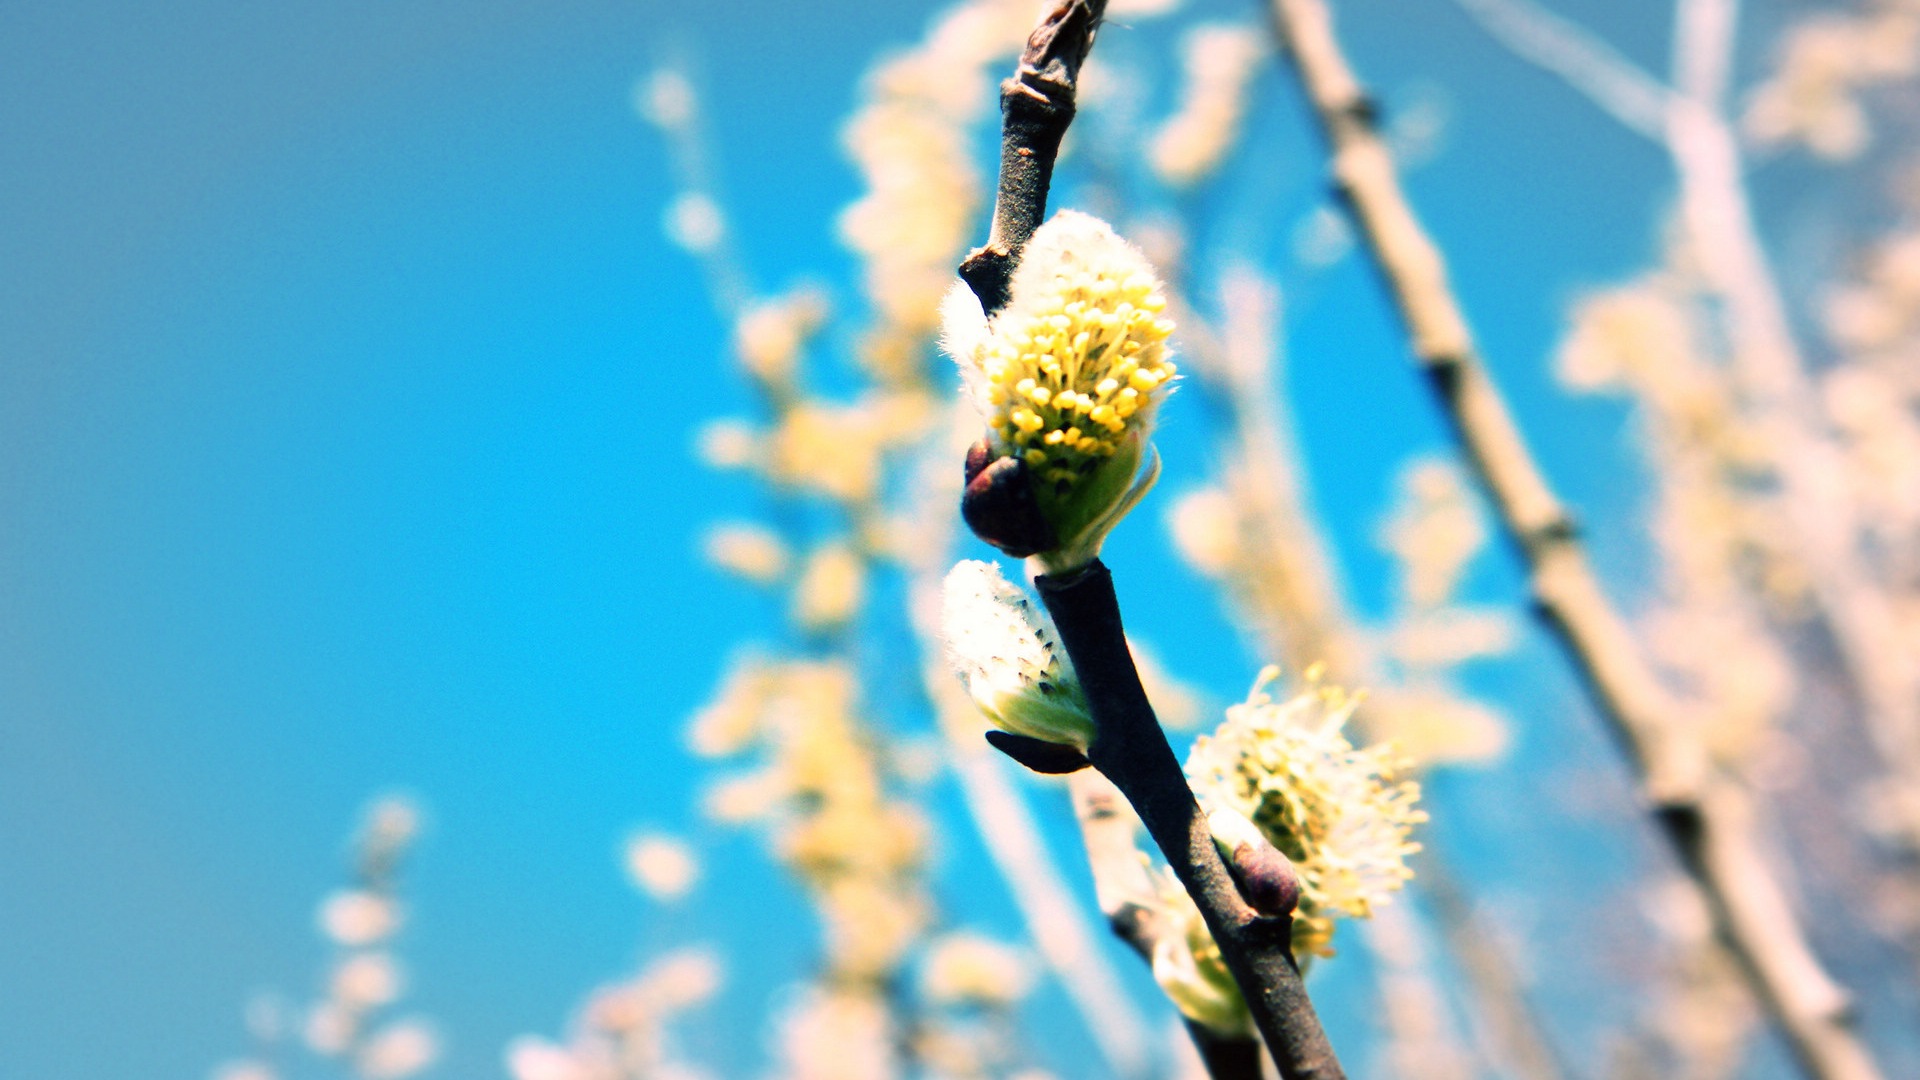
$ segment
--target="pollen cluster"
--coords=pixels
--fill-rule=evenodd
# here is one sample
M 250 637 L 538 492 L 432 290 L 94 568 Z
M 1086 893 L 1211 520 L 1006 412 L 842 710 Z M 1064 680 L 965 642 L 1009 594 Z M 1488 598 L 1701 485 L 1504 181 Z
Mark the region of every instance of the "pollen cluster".
M 1174 325 L 1162 315 L 1167 301 L 1146 259 L 1096 217 L 1064 210 L 1035 232 L 1012 279 L 1010 303 L 993 321 L 986 337 L 975 345 L 976 395 L 1000 445 L 1024 458 L 1042 487 L 1059 496 L 1117 452 L 1131 431 L 1143 431 L 1154 405 L 1178 372 L 1164 345 Z
M 1337 688 L 1316 686 L 1288 700 L 1275 702 L 1264 690 L 1279 671 L 1268 667 L 1245 702 L 1229 709 L 1227 719 L 1214 734 L 1196 740 L 1185 768 L 1203 805 L 1229 807 L 1249 819 L 1296 866 L 1303 889 L 1292 932 L 1296 956 L 1329 956 L 1336 917 L 1365 917 L 1412 875 L 1405 858 L 1420 848 L 1411 838 L 1412 828 L 1427 818 L 1415 805 L 1420 793 L 1416 782 L 1397 778 L 1404 764 L 1389 746 L 1354 747 L 1340 731 L 1358 699 Z

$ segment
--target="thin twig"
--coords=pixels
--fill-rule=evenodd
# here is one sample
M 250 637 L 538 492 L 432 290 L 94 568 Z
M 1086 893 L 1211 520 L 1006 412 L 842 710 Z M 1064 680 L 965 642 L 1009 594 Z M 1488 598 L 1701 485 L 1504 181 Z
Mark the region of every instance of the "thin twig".
M 1099 906 L 1114 934 L 1150 965 L 1159 941 L 1171 931 L 1157 906 L 1153 882 L 1134 840 L 1138 823 L 1119 790 L 1097 770 L 1085 769 L 1071 775 L 1068 781 L 1076 817 L 1087 852 Z M 1211 1080 L 1261 1080 L 1261 1043 L 1251 1036 L 1224 1035 L 1189 1019 L 1185 1025 Z
M 1487 30 L 1519 56 L 1564 79 L 1625 126 L 1661 145 L 1671 157 L 1680 187 L 1680 213 L 1709 286 L 1724 302 L 1734 370 L 1764 437 L 1756 442 L 1770 456 L 1789 511 L 1784 517 L 1839 655 L 1863 699 L 1866 733 L 1897 784 L 1920 784 L 1920 677 L 1896 647 L 1899 619 L 1887 595 L 1860 571 L 1858 511 L 1838 480 L 1847 465 L 1816 409 L 1820 398 L 1799 348 L 1747 197 L 1743 157 L 1724 108 L 1737 12 L 1730 0 L 1680 0 L 1676 9 L 1671 90 L 1582 29 L 1525 0 L 1458 0 Z M 1901 803 L 1900 838 L 1909 850 L 1920 851 L 1920 799 Z
M 1474 993 L 1478 1007 L 1474 1017 L 1486 1026 L 1479 1039 L 1491 1043 L 1497 1057 L 1511 1074 L 1529 1080 L 1555 1080 L 1576 1075 L 1549 1037 L 1530 1003 L 1519 976 L 1491 929 L 1454 879 L 1445 861 L 1435 858 L 1434 842 L 1430 836 L 1417 879 L 1421 894 Z
M 1414 350 L 1450 421 L 1457 441 L 1528 567 L 1535 605 L 1582 673 L 1591 693 L 1633 763 L 1663 833 L 1702 895 L 1715 924 L 1808 1075 L 1826 1080 L 1865 1080 L 1880 1074 L 1852 1028 L 1846 998 L 1816 960 L 1779 884 L 1755 845 L 1744 790 L 1709 766 L 1698 743 L 1677 722 L 1684 713 L 1652 672 L 1622 620 L 1600 588 L 1567 513 L 1546 483 L 1498 390 L 1486 372 L 1447 279 L 1444 261 L 1404 198 L 1389 154 L 1374 128 L 1374 111 L 1340 51 L 1323 0 L 1270 0 L 1277 31 L 1331 147 L 1334 180 L 1401 314 Z
M 1247 1003 L 1254 1023 L 1285 1080 L 1332 1080 L 1345 1077 L 1309 1000 L 1291 950 L 1291 919 L 1258 913 L 1242 897 L 1214 843 L 1205 820 L 1146 697 L 1127 645 L 1111 575 L 1098 558 L 1064 578 L 1043 575 L 1034 582 L 1086 693 L 1096 734 L 1086 756 L 1123 793 L 1197 907 Z
M 1107 0 L 1066 0 L 1054 6 L 1031 34 L 1013 75 L 1001 84 L 1002 144 L 996 203 L 987 243 L 969 255 L 958 270 L 990 317 L 1007 303 L 1009 281 L 1021 250 L 1045 217 L 1048 190 L 1060 143 L 1074 116 L 1078 73 L 1093 43 Z
M 1121 990 L 1117 972 L 1100 953 L 1095 932 L 1085 923 L 1068 887 L 1047 852 L 1033 813 L 977 731 L 978 712 L 969 700 L 952 705 L 973 721 L 967 738 L 953 737 L 948 741 L 949 763 L 960 783 L 978 832 L 1026 923 L 1035 948 L 1079 1011 L 1116 1077 L 1138 1077 L 1150 1074 L 1149 1049 L 1138 1011 Z M 942 670 L 928 673 L 927 684 L 950 690 L 956 685 L 949 671 Z
M 1838 652 L 1863 699 L 1866 733 L 1898 786 L 1920 785 L 1920 676 L 1901 647 L 1901 618 L 1890 599 L 1862 570 L 1858 509 L 1842 480 L 1849 466 L 1818 410 L 1821 395 L 1809 374 L 1749 203 L 1739 142 L 1721 104 L 1733 39 L 1733 7 L 1723 0 L 1680 0 L 1676 25 L 1675 68 L 1680 92 L 1668 116 L 1666 142 L 1680 180 L 1682 216 L 1707 279 L 1725 302 L 1735 368 L 1780 482 L 1799 555 Z M 1902 799 L 1901 835 L 1909 850 L 1920 851 L 1920 799 Z
M 1671 95 L 1667 88 L 1599 39 L 1545 9 L 1517 0 L 1456 0 L 1488 32 L 1517 55 L 1555 73 L 1630 130 L 1657 141 L 1664 130 Z

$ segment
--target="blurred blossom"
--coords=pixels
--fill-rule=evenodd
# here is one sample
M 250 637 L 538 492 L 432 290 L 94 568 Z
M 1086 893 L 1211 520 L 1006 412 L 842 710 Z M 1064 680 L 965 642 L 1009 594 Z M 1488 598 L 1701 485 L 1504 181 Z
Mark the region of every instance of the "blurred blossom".
M 1799 144 L 1822 158 L 1845 161 L 1862 153 L 1871 136 L 1860 94 L 1869 87 L 1913 75 L 1920 64 L 1920 12 L 1894 4 L 1856 14 L 1823 14 L 1808 19 L 1783 35 L 1776 72 L 1753 91 L 1743 120 L 1747 131 L 1760 144 Z
M 278 1080 L 278 1074 L 265 1063 L 254 1061 L 239 1061 L 222 1065 L 211 1074 L 211 1080 Z
M 535 1036 L 522 1036 L 510 1042 L 504 1058 L 511 1080 L 665 1080 L 672 1077 L 694 1080 L 707 1074 L 679 1062 L 671 1046 L 668 1027 L 685 1009 L 709 1000 L 721 985 L 719 961 L 703 946 L 679 949 L 657 959 L 626 981 L 598 988 L 589 997 L 575 1023 L 569 1042 L 564 1045 Z
M 865 597 L 866 571 L 862 558 L 849 545 L 836 543 L 823 546 L 810 554 L 802 570 L 793 598 L 793 619 L 801 628 L 816 633 L 830 631 L 845 625 L 857 615 Z
M 318 1003 L 309 1011 L 304 1032 L 305 1041 L 310 1049 L 323 1056 L 337 1056 L 346 1052 L 351 1046 L 357 1033 L 357 1025 L 354 1014 L 339 1003 L 330 1000 Z
M 699 876 L 700 868 L 691 848 L 679 839 L 659 833 L 643 833 L 628 839 L 625 851 L 626 868 L 631 879 L 640 890 L 654 899 L 669 902 L 681 899 L 692 889 Z
M 825 297 L 816 290 L 802 289 L 788 296 L 750 306 L 737 322 L 734 335 L 735 350 L 744 369 L 766 385 L 784 385 L 794 378 L 804 344 L 819 330 L 827 314 Z
M 777 484 L 818 493 L 845 503 L 864 503 L 878 494 L 881 451 L 905 434 L 894 425 L 909 418 L 886 409 L 882 401 L 873 399 L 850 405 L 803 401 L 786 412 L 767 440 L 766 476 Z
M 433 1063 L 440 1054 L 439 1038 L 423 1021 L 409 1019 L 395 1022 L 372 1034 L 356 1054 L 356 1065 L 362 1075 L 370 1080 L 402 1080 L 419 1072 Z
M 1847 366 L 1830 371 L 1821 382 L 1826 410 L 1851 451 L 1849 481 L 1857 498 L 1881 520 L 1894 524 L 1890 532 L 1907 534 L 1920 525 L 1920 420 L 1915 411 L 1920 394 L 1903 393 L 1890 374 L 1861 366 Z
M 1400 663 L 1410 668 L 1425 669 L 1453 667 L 1473 658 L 1501 654 L 1513 648 L 1519 630 L 1510 613 L 1502 608 L 1474 608 L 1458 605 L 1450 605 L 1439 609 L 1410 612 L 1388 633 L 1386 640 L 1389 653 Z
M 1437 607 L 1453 594 L 1468 563 L 1485 545 L 1489 534 L 1475 495 L 1458 465 L 1434 457 L 1416 461 L 1401 477 L 1406 500 L 1386 525 L 1383 545 L 1399 559 L 1404 575 L 1404 589 L 1412 603 L 1420 607 Z
M 1229 495 L 1219 488 L 1209 487 L 1194 490 L 1181 496 L 1169 509 L 1169 523 L 1175 545 L 1183 558 L 1197 570 L 1210 576 L 1219 576 L 1232 568 L 1239 553 L 1239 516 Z
M 818 990 L 811 990 L 791 1005 L 780 1021 L 779 1046 L 787 1080 L 891 1080 L 898 1075 L 890 1020 L 887 1009 L 877 995 L 850 989 Z
M 707 559 L 716 566 L 757 584 L 771 584 L 785 575 L 790 563 L 790 553 L 778 534 L 762 526 L 752 524 L 734 523 L 715 526 L 708 531 L 703 547 Z
M 921 975 L 923 993 L 935 1004 L 960 1004 L 975 1003 L 1003 1007 L 1016 1003 L 1030 991 L 1035 977 L 1033 965 L 1023 950 L 972 933 L 952 933 L 937 939 L 930 946 Z
M 420 811 L 412 800 L 402 796 L 390 795 L 379 799 L 368 809 L 359 841 L 368 860 L 383 861 L 398 857 L 417 837 L 420 826 Z
M 319 924 L 326 935 L 340 945 L 351 947 L 367 946 L 385 939 L 397 929 L 399 921 L 398 906 L 392 899 L 363 890 L 342 890 L 331 895 L 323 901 L 319 913 Z
M 758 773 L 721 779 L 709 786 L 702 799 L 702 809 L 705 816 L 716 823 L 729 824 L 742 824 L 768 817 L 781 803 L 784 793 Z
M 1671 293 L 1656 288 L 1632 286 L 1593 293 L 1578 302 L 1571 319 L 1572 329 L 1559 350 L 1558 365 L 1559 375 L 1570 387 L 1593 389 L 1646 380 L 1654 373 L 1684 371 L 1692 366 L 1697 334 L 1690 314 Z
M 708 947 L 689 947 L 677 950 L 658 959 L 644 972 L 638 984 L 653 1008 L 670 1011 L 679 1011 L 708 1001 L 722 986 L 723 970 L 717 955 Z
M 971 240 L 983 186 L 971 149 L 970 125 L 990 103 L 999 64 L 1016 53 L 1033 27 L 1034 6 L 1026 0 L 969 0 L 940 13 L 920 44 L 884 59 L 868 73 L 866 97 L 843 129 L 842 142 L 861 177 L 864 192 L 839 216 L 840 239 L 860 258 L 863 289 L 876 317 L 857 348 L 865 368 L 884 383 L 895 384 L 917 377 L 927 332 L 935 325 L 940 300 Z
M 902 962 L 928 924 L 931 907 L 918 891 L 905 887 L 896 874 L 885 872 L 819 874 L 816 860 L 816 872 L 822 904 L 823 932 L 830 960 L 837 972 L 864 981 L 881 981 Z M 849 845 L 841 842 L 830 849 L 837 856 L 844 853 Z M 858 835 L 848 829 L 848 838 Z
M 1230 24 L 1205 24 L 1187 31 L 1181 46 L 1186 81 L 1176 110 L 1152 136 L 1148 149 L 1150 163 L 1163 182 L 1175 187 L 1188 187 L 1217 171 L 1237 135 L 1245 109 L 1247 89 L 1257 65 L 1270 53 L 1270 31 L 1260 26 Z
M 1351 226 L 1345 216 L 1333 208 L 1323 205 L 1312 211 L 1295 226 L 1291 240 L 1291 247 L 1294 258 L 1308 268 L 1323 268 L 1331 266 L 1347 256 L 1353 248 L 1354 239 Z
M 689 747 L 702 757 L 731 756 L 747 748 L 759 733 L 761 711 L 778 688 L 777 670 L 757 658 L 746 657 L 733 664 L 714 699 L 694 716 L 688 732 Z
M 578 1062 L 569 1051 L 547 1040 L 534 1036 L 520 1036 L 510 1043 L 505 1055 L 507 1071 L 512 1080 L 592 1080 L 592 1074 Z
M 635 87 L 634 104 L 639 114 L 651 123 L 669 132 L 683 132 L 693 121 L 696 105 L 696 96 L 691 82 L 683 72 L 673 67 L 663 67 L 656 70 Z
M 1858 279 L 1833 286 L 1826 295 L 1825 314 L 1828 331 L 1842 347 L 1870 353 L 1896 346 L 1920 330 L 1920 230 L 1908 228 L 1884 238 L 1866 252 Z
M 330 990 L 335 1000 L 352 1009 L 367 1010 L 392 1003 L 402 992 L 402 976 L 396 961 L 386 952 L 363 952 L 350 955 L 335 968 Z
M 681 194 L 672 201 L 665 212 L 663 227 L 668 239 L 678 246 L 696 255 L 709 254 L 717 248 L 725 234 L 725 218 L 720 207 L 712 198 L 701 192 L 689 191 Z
M 746 423 L 731 419 L 708 421 L 697 434 L 696 451 L 703 461 L 714 468 L 742 468 L 752 463 L 760 453 L 760 442 L 755 430 Z
M 1367 715 L 1373 719 L 1369 730 L 1390 731 L 1394 745 L 1425 765 L 1452 764 L 1487 764 L 1503 756 L 1511 742 L 1506 720 L 1499 713 L 1484 705 L 1432 687 L 1414 687 L 1403 690 L 1381 690 L 1370 693 L 1366 703 Z

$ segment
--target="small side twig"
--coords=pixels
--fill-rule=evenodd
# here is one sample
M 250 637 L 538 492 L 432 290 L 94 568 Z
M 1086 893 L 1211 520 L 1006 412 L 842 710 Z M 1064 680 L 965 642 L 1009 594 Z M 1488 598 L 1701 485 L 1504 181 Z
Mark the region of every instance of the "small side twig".
M 1087 755 L 1094 766 L 1125 796 L 1196 905 L 1248 1005 L 1253 1020 L 1285 1080 L 1344 1080 L 1344 1074 L 1313 1008 L 1291 951 L 1291 917 L 1260 914 L 1245 901 L 1215 846 L 1206 821 L 1146 697 L 1127 645 L 1110 572 L 1098 559 L 1064 578 L 1041 576 L 1035 583 L 1084 688 L 1096 733 Z
M 1119 790 L 1097 770 L 1085 769 L 1071 775 L 1068 784 L 1093 877 L 1099 906 L 1114 934 L 1149 964 L 1163 935 L 1172 933 L 1155 902 L 1156 889 L 1135 845 L 1137 822 Z M 1261 1045 L 1254 1037 L 1224 1035 L 1189 1019 L 1185 1026 L 1211 1080 L 1262 1080 Z
M 1579 669 L 1595 702 L 1633 764 L 1653 817 L 1713 918 L 1716 933 L 1729 947 L 1807 1076 L 1824 1080 L 1874 1080 L 1881 1074 L 1853 1026 L 1848 999 L 1815 957 L 1781 883 L 1758 850 L 1745 789 L 1711 764 L 1685 724 L 1685 709 L 1659 680 L 1597 580 L 1569 515 L 1546 481 L 1499 390 L 1487 372 L 1448 279 L 1444 259 L 1405 199 L 1390 155 L 1374 128 L 1374 109 L 1345 60 L 1324 0 L 1269 0 L 1274 24 L 1331 149 L 1333 178 L 1392 297 L 1464 457 L 1470 462 L 1503 526 L 1528 567 L 1536 608 Z
M 1116 1077 L 1137 1078 L 1150 1074 L 1150 1049 L 1140 1015 L 1119 986 L 1117 974 L 1100 951 L 1097 931 L 1083 918 L 1073 895 L 1049 856 L 1032 811 L 974 730 L 964 742 L 956 734 L 948 745 L 949 760 L 986 849 L 1006 880 L 1012 899 L 1026 921 L 1034 946 L 1087 1023 L 1089 1030 Z M 958 711 L 978 723 L 971 701 L 945 702 L 955 687 L 948 671 L 928 672 L 926 685 L 935 692 L 938 709 Z M 1215 1080 L 1236 1080 L 1231 1075 L 1215 1074 Z
M 1002 143 L 997 195 L 988 241 L 964 260 L 958 272 L 979 299 L 989 317 L 1007 304 L 1009 282 L 1021 250 L 1044 219 L 1050 181 L 1062 139 L 1074 116 L 1078 74 L 1093 43 L 1107 0 L 1067 0 L 1054 6 L 1033 31 L 1013 75 L 1001 86 Z

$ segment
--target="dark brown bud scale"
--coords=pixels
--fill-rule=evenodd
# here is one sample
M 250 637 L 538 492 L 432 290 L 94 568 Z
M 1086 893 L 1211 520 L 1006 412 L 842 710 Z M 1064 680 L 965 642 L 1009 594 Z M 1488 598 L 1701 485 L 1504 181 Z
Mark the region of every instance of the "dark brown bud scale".
M 1071 745 L 1050 742 L 1033 737 L 997 730 L 990 730 L 984 734 L 989 743 L 1016 762 L 1035 772 L 1047 775 L 1068 774 L 1089 766 L 1090 761 L 1082 751 Z
M 1273 917 L 1289 916 L 1296 908 L 1300 899 L 1301 884 L 1298 874 L 1290 860 L 1272 845 L 1264 842 L 1257 845 L 1245 843 L 1236 846 L 1229 861 L 1229 869 L 1247 903 L 1261 914 Z
M 1022 558 L 1053 549 L 1058 543 L 1054 529 L 1038 505 L 1027 464 L 1017 456 L 993 457 L 991 445 L 984 438 L 969 448 L 965 466 L 966 487 L 961 500 L 961 515 L 976 536 L 1008 555 Z

